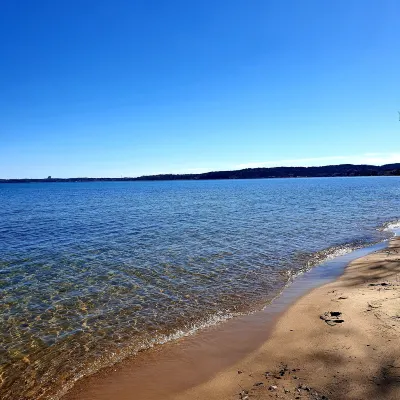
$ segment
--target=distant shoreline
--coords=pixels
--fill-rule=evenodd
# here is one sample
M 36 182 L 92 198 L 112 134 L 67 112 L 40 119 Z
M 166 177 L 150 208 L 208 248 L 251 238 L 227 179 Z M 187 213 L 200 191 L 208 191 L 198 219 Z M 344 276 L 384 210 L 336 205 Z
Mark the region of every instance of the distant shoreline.
M 18 179 L 0 179 L 0 183 L 43 183 L 66 182 L 85 182 L 108 181 L 161 181 L 184 180 L 215 180 L 238 179 L 262 179 L 285 178 L 324 177 L 387 176 L 400 176 L 400 163 L 379 166 L 371 165 L 362 165 L 346 164 L 310 167 L 283 167 L 261 168 L 251 168 L 229 171 L 215 171 L 197 174 L 168 174 L 148 175 L 137 177 L 105 178 L 91 178 L 87 177 L 65 178 L 56 178 L 32 179 L 28 178 Z

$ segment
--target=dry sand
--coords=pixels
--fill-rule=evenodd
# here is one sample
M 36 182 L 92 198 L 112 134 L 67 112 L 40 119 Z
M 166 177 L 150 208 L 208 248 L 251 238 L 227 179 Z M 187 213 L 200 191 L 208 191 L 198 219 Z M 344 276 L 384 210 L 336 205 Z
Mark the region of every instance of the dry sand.
M 210 381 L 174 396 L 174 400 L 268 399 L 363 399 L 400 399 L 400 238 L 394 238 L 387 248 L 354 261 L 347 267 L 344 274 L 334 282 L 313 290 L 299 300 L 280 318 L 269 339 L 256 351 L 235 365 L 221 372 Z M 331 316 L 330 312 L 341 312 L 337 317 Z

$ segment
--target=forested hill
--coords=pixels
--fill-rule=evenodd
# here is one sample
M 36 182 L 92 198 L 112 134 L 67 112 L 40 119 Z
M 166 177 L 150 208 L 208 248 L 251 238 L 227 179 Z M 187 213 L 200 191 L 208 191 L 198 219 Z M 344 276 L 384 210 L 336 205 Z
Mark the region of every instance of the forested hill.
M 323 177 L 346 176 L 368 176 L 391 175 L 400 175 L 400 163 L 396 164 L 388 164 L 383 166 L 363 165 L 354 165 L 350 164 L 323 166 L 317 167 L 284 167 L 262 168 L 252 168 L 230 171 L 219 171 L 196 174 L 184 174 L 180 175 L 168 174 L 145 176 L 137 178 L 137 180 L 199 180 L 222 179 L 246 179 L 269 178 L 309 177 Z
M 118 178 L 57 178 L 35 179 L 0 179 L 0 183 L 54 182 L 74 182 L 97 181 L 137 181 L 188 180 L 236 179 L 281 178 L 308 177 L 338 177 L 361 176 L 400 176 L 400 163 L 379 166 L 367 165 L 356 165 L 350 164 L 334 165 L 315 167 L 285 167 L 263 168 L 252 168 L 230 171 L 217 171 L 198 174 L 167 174 L 144 176 L 134 178 L 130 177 Z

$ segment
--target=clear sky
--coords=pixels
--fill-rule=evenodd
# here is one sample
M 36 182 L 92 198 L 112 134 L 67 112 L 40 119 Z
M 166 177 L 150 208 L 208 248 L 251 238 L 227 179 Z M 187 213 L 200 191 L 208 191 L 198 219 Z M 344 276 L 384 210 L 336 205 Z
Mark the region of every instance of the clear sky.
M 16 0 L 0 2 L 0 178 L 99 176 L 133 176 L 156 173 L 177 173 L 233 169 L 251 166 L 300 165 L 317 165 L 366 162 L 380 164 L 400 161 L 400 2 L 380 0 L 290 1 L 274 0 L 95 0 Z

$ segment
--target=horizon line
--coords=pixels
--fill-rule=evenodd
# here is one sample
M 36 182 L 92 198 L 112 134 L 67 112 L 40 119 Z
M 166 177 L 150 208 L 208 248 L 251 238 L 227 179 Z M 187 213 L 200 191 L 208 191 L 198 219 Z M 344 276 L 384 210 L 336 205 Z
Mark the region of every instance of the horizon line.
M 228 170 L 212 170 L 204 172 L 194 173 L 159 173 L 146 175 L 132 176 L 108 177 L 93 177 L 83 176 L 60 178 L 62 177 L 54 177 L 50 175 L 46 178 L 0 178 L 0 182 L 9 181 L 44 181 L 84 179 L 89 180 L 124 180 L 129 179 L 133 180 L 145 178 L 168 176 L 198 176 L 216 173 L 231 173 L 250 170 L 273 170 L 285 168 L 294 169 L 304 169 L 321 168 L 345 166 L 382 168 L 386 166 L 398 165 L 400 168 L 400 162 L 396 163 L 391 163 L 379 165 L 373 164 L 355 164 L 349 163 L 324 165 L 304 166 L 288 166 L 258 167 L 250 167 Z

